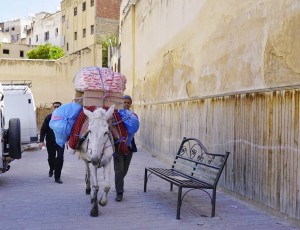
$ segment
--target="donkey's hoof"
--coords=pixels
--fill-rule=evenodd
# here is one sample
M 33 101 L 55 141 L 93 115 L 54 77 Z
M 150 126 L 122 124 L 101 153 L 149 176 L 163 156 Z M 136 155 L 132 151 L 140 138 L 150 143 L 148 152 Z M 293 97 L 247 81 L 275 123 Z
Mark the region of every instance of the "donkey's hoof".
M 86 189 L 86 195 L 90 195 L 91 191 L 91 189 Z
M 98 217 L 98 210 L 91 210 L 90 215 L 92 217 Z
M 103 201 L 105 200 L 102 200 L 102 197 L 99 201 L 99 205 L 104 206 L 108 205 L 107 204 L 107 200 Z

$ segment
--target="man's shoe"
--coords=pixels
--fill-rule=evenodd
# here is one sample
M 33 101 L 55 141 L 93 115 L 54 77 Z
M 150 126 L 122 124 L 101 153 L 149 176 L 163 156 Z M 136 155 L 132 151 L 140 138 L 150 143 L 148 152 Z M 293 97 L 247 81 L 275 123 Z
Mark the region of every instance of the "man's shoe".
M 117 194 L 116 199 L 116 201 L 120 202 L 120 200 L 121 202 L 123 198 L 123 194 Z
M 61 184 L 64 182 L 60 179 L 55 179 L 55 182 Z
M 53 170 L 50 170 L 49 173 L 49 177 L 52 177 L 53 175 Z

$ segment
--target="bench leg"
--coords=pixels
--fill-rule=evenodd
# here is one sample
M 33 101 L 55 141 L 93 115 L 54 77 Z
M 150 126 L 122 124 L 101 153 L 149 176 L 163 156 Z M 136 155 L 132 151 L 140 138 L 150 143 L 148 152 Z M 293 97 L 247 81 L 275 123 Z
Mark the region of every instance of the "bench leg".
M 211 217 L 215 217 L 215 213 L 216 199 L 216 189 L 217 188 L 213 189 L 212 198 L 212 208 Z
M 180 211 L 182 203 L 182 187 L 178 187 L 178 191 L 177 206 L 177 210 L 176 219 L 180 219 Z
M 170 183 L 170 191 L 173 191 L 173 183 Z
M 144 182 L 144 192 L 146 192 L 147 188 L 147 179 L 148 181 L 147 173 L 147 169 L 145 168 Z

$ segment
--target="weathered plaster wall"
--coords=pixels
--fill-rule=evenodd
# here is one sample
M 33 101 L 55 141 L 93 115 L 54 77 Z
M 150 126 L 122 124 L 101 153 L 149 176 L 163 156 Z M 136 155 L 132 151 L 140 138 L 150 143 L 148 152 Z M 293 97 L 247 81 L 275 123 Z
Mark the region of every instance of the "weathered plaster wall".
M 32 91 L 34 96 L 35 102 L 37 107 L 44 104 L 49 104 L 54 101 L 60 100 L 64 102 L 69 102 L 72 98 L 73 93 L 72 89 L 72 80 L 71 76 L 66 76 L 64 73 L 64 69 L 66 69 L 66 65 L 62 63 L 54 61 L 19 60 L 2 59 L 0 62 L 0 80 L 32 80 Z
M 75 94 L 74 91 L 73 79 L 75 75 L 82 67 L 98 65 L 101 63 L 101 54 L 98 60 L 99 55 L 95 55 L 95 52 L 101 53 L 98 46 L 92 46 L 76 54 L 54 61 L 43 60 L 13 59 L 0 59 L 0 80 L 32 80 L 32 91 L 34 96 L 36 107 L 44 106 L 48 106 L 53 102 L 58 100 L 64 103 L 71 102 Z
M 300 0 L 260 0 L 250 1 L 230 0 L 226 1 L 210 0 L 137 0 L 121 18 L 121 71 L 132 84 L 132 91 L 135 112 L 139 114 L 141 126 L 137 136 L 138 144 L 164 160 L 170 162 L 184 136 L 197 136 L 212 151 L 222 152 L 230 150 L 231 154 L 220 184 L 225 189 L 257 202 L 285 214 L 290 218 L 300 219 L 300 186 L 298 182 L 300 177 L 299 115 L 300 57 L 300 17 Z
M 129 79 L 127 80 L 126 87 L 126 93 L 132 95 L 133 93 L 132 88 L 133 90 L 133 85 L 135 82 L 135 60 L 136 62 L 135 55 L 135 37 L 133 31 L 135 31 L 135 18 L 134 9 L 130 11 L 129 11 L 127 15 L 126 16 L 126 23 L 122 24 L 122 26 L 120 26 L 121 33 L 120 37 L 121 41 L 121 63 L 122 61 L 121 68 L 122 72 L 126 77 L 129 76 Z M 126 60 L 123 60 L 123 53 Z M 125 36 L 121 38 L 122 34 L 125 34 Z
M 300 83 L 299 74 L 299 43 L 299 1 L 283 0 L 277 0 L 275 5 L 272 0 L 243 1 L 231 0 L 226 2 L 197 0 L 182 1 L 178 0 L 166 1 L 138 1 L 125 18 L 122 28 L 122 72 L 129 78 L 135 76 L 134 87 L 141 90 L 134 91 L 137 102 L 151 102 L 159 100 L 170 100 L 212 95 L 261 88 L 267 88 L 278 84 L 283 85 L 296 84 Z M 136 68 L 132 74 L 132 66 Z M 134 38 L 135 44 L 130 43 Z M 130 15 L 135 11 L 135 16 Z M 131 28 L 134 22 L 135 27 Z

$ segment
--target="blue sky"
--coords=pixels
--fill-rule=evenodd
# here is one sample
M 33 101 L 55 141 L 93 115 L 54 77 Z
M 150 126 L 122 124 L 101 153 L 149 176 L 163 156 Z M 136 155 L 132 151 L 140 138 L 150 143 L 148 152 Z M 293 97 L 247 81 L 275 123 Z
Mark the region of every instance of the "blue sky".
M 29 15 L 33 15 L 42 11 L 47 12 L 55 13 L 56 11 L 60 10 L 60 4 L 61 0 L 0 0 L 0 22 L 2 22 L 13 19 L 27 19 Z

